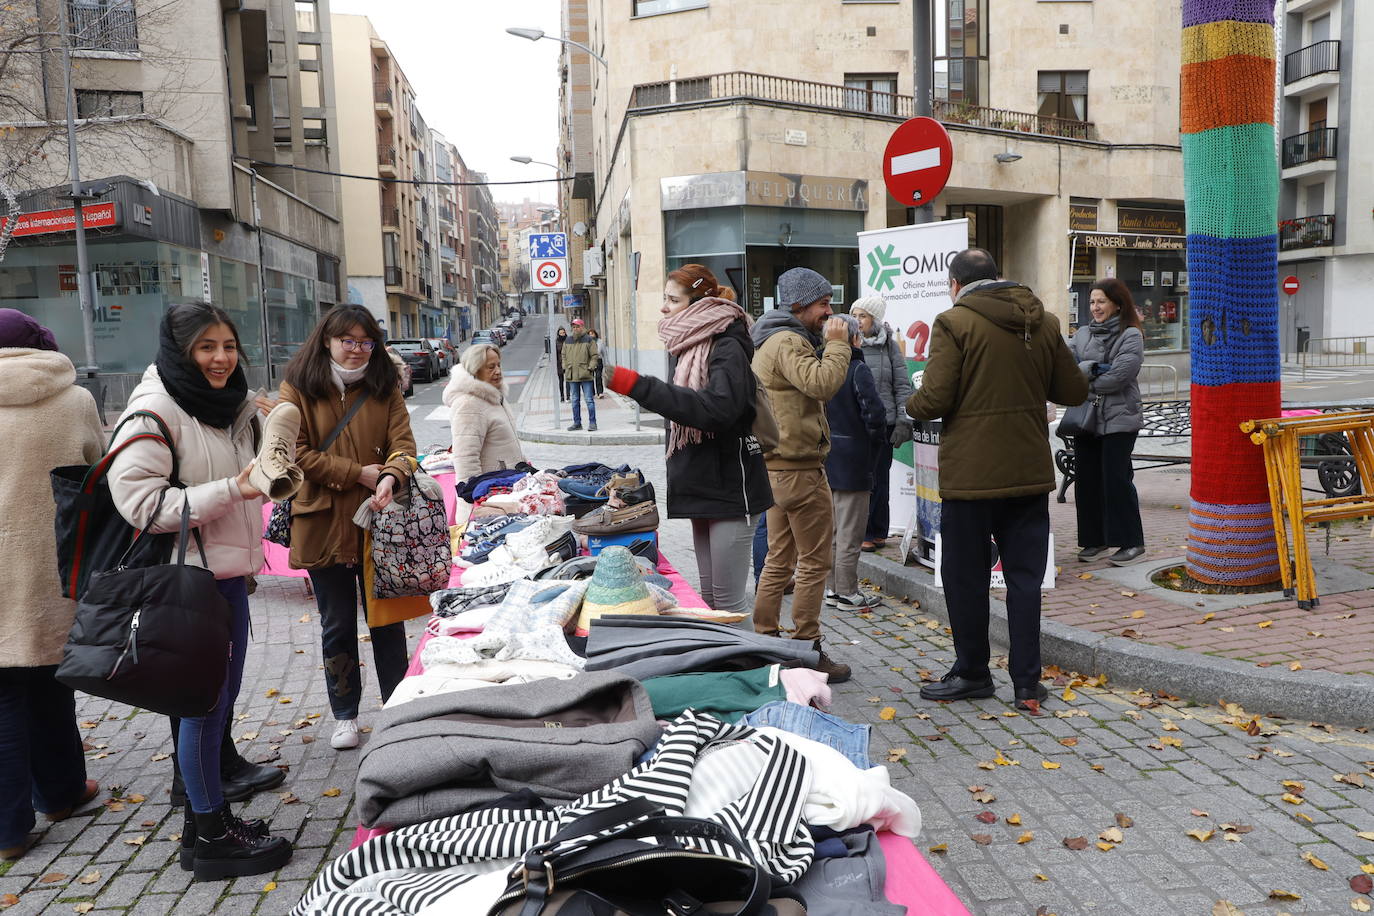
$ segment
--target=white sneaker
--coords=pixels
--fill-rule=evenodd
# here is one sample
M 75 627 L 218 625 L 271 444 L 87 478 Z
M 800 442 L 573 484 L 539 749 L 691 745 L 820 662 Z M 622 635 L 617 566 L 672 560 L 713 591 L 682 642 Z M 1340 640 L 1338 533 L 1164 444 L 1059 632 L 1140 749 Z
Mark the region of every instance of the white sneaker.
M 861 591 L 850 595 L 835 595 L 833 601 L 836 608 L 842 611 L 867 611 L 881 603 L 877 596 L 868 594 Z
M 357 723 L 355 719 L 348 720 L 338 720 L 334 732 L 330 740 L 331 746 L 336 750 L 353 749 L 359 745 L 359 732 Z

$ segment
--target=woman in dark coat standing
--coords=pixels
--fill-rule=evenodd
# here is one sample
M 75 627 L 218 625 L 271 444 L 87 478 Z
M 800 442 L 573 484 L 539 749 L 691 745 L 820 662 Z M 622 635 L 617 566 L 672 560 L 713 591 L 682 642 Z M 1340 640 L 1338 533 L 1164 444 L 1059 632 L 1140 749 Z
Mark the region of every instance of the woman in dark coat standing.
M 567 384 L 564 373 L 563 349 L 568 337 L 568 330 L 564 327 L 559 327 L 556 333 L 555 350 L 555 360 L 560 396 L 560 401 L 567 402 Z
M 1139 561 L 1146 552 L 1131 456 L 1142 421 L 1138 376 L 1143 359 L 1144 347 L 1141 320 L 1127 286 L 1116 278 L 1105 278 L 1091 285 L 1089 304 L 1093 322 L 1077 330 L 1070 343 L 1081 370 L 1090 383 L 1090 402 L 1096 402 L 1096 433 L 1075 436 L 1076 505 L 1078 525 L 1079 561 L 1088 562 L 1116 546 L 1118 551 L 1107 559 L 1119 567 Z
M 749 333 L 752 323 L 729 288 L 720 286 L 708 268 L 690 263 L 668 274 L 658 330 L 668 352 L 672 383 L 608 364 L 603 369 L 607 387 L 672 421 L 667 443 L 667 513 L 670 518 L 691 518 L 702 595 L 713 609 L 747 614 L 751 608 L 747 589 L 754 526 L 773 501 L 760 445 L 752 433 L 757 387 L 751 365 L 754 349 Z
M 832 567 L 826 594 L 826 601 L 842 610 L 866 610 L 877 603 L 875 597 L 862 593 L 858 587 L 857 566 L 861 545 L 869 516 L 870 493 L 874 483 L 876 456 L 880 450 L 888 448 L 886 412 L 863 349 L 863 335 L 859 321 L 854 315 L 841 315 L 848 325 L 851 357 L 844 384 L 825 407 L 831 435 L 831 450 L 825 462 L 826 475 L 832 491 L 834 526 Z

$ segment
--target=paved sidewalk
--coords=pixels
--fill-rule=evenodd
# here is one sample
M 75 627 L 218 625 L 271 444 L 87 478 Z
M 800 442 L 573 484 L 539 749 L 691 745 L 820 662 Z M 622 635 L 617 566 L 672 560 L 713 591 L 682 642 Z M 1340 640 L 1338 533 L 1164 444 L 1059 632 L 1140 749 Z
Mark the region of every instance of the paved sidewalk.
M 654 414 L 641 410 L 638 425 L 636 421 L 636 405 L 632 400 L 610 391 L 595 399 L 598 429 L 594 432 L 584 428 L 589 425 L 586 402 L 581 403 L 583 431 L 571 431 L 566 428 L 572 425 L 572 405 L 570 401 L 559 403 L 548 357 L 544 357 L 532 372 L 521 402 L 518 431 L 522 441 L 601 447 L 658 444 L 664 443 L 664 419 Z

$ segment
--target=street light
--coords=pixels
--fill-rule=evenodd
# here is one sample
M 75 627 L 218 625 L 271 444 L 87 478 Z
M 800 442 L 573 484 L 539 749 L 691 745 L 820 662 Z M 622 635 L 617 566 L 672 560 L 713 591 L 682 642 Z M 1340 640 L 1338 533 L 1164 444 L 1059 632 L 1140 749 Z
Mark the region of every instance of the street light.
M 504 30 L 509 34 L 534 41 L 546 38 L 579 48 L 588 54 L 609 70 L 609 65 L 607 61 L 586 45 L 576 41 L 546 34 L 543 30 L 537 29 L 511 27 Z
M 560 178 L 566 178 L 567 176 L 560 167 L 555 164 L 533 159 L 528 156 L 511 156 L 509 160 L 522 164 L 534 164 L 546 166 L 554 169 L 558 174 Z

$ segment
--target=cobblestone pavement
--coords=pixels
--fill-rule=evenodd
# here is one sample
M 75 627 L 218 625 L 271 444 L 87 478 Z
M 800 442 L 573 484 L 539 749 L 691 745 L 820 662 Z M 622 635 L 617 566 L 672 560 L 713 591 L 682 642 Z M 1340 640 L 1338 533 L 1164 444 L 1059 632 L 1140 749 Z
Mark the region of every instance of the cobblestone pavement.
M 1348 881 L 1374 860 L 1374 743 L 1364 731 L 1253 718 L 1237 709 L 1204 708 L 1065 679 L 1038 718 L 1010 711 L 1005 673 L 996 671 L 1000 698 L 941 706 L 918 699 L 919 683 L 942 673 L 953 654 L 942 626 L 904 602 L 888 601 L 868 615 L 826 614 L 827 640 L 835 657 L 854 666 L 854 680 L 836 688 L 833 712 L 873 726 L 872 757 L 887 764 L 896 785 L 919 801 L 925 820 L 918 846 L 973 913 L 990 916 L 1097 914 L 1211 914 L 1217 901 L 1228 900 L 1245 913 L 1338 913 L 1358 910 Z M 244 755 L 289 767 L 288 783 L 243 805 L 245 815 L 265 817 L 297 846 L 292 862 L 274 875 L 195 884 L 175 861 L 181 814 L 168 806 L 171 741 L 163 718 L 81 695 L 77 706 L 91 774 L 103 786 L 95 804 L 48 831 L 24 860 L 0 868 L 0 906 L 6 913 L 285 914 L 321 867 L 348 847 L 355 824 L 353 789 L 358 752 L 331 750 L 314 606 L 299 579 L 265 578 L 252 600 L 254 631 L 233 732 Z M 661 449 L 656 446 L 598 450 L 533 444 L 528 453 L 537 464 L 562 464 L 595 458 L 639 464 L 664 494 Z M 665 521 L 660 533 L 664 550 L 694 582 L 689 528 L 681 521 Z M 377 686 L 369 676 L 362 724 L 376 723 Z M 1066 848 L 1064 838 L 1085 840 L 1082 850 Z M 432 430 L 416 428 L 421 443 L 434 438 Z M 418 398 L 438 402 L 435 386 Z M 421 626 L 411 624 L 412 647 Z M 1298 899 L 1270 899 L 1278 891 Z

